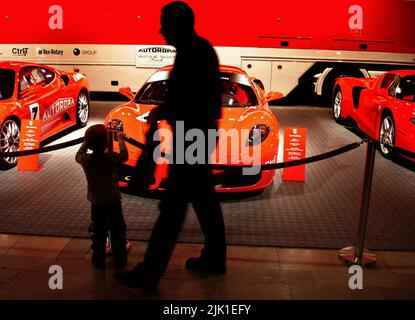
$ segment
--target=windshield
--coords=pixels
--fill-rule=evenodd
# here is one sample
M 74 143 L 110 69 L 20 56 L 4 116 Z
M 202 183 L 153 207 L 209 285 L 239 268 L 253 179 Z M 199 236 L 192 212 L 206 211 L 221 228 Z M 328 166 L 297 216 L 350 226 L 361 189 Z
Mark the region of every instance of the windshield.
M 407 101 L 411 102 L 415 102 L 415 76 L 410 76 L 403 78 L 396 89 L 396 98 Z
M 10 99 L 13 95 L 15 80 L 15 73 L 13 70 L 7 69 L 0 69 L 0 100 Z
M 222 107 L 243 107 L 256 106 L 258 103 L 256 96 L 248 80 L 244 75 L 231 73 L 220 73 L 220 75 L 222 86 Z M 134 100 L 135 103 L 157 105 L 162 103 L 166 100 L 167 86 L 167 80 L 170 72 L 163 71 L 157 73 L 149 79 L 147 83 L 143 87 L 137 94 Z

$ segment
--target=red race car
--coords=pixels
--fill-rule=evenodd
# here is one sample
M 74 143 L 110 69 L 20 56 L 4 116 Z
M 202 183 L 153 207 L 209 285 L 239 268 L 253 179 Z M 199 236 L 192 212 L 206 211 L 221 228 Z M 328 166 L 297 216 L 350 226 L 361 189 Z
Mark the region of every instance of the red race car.
M 18 150 L 19 146 L 21 119 L 42 120 L 41 141 L 67 128 L 75 125 L 82 127 L 87 124 L 90 112 L 89 101 L 88 81 L 84 74 L 65 72 L 44 65 L 22 62 L 0 62 L 0 152 L 13 152 Z M 16 165 L 17 157 L 1 157 L 0 162 L 0 168 L 7 169 Z
M 334 118 L 339 124 L 350 118 L 356 123 L 358 127 L 372 138 L 378 140 L 380 152 L 386 157 L 391 157 L 394 153 L 393 149 L 387 147 L 387 145 L 395 146 L 413 153 L 415 152 L 415 70 L 401 70 L 387 72 L 375 78 L 363 79 L 359 78 L 343 77 L 337 79 L 334 87 L 333 106 L 333 112 Z
M 260 164 L 275 163 L 277 159 L 279 140 L 279 125 L 277 119 L 269 108 L 268 102 L 282 97 L 281 93 L 271 91 L 266 95 L 263 90 L 263 84 L 258 80 L 250 77 L 240 68 L 225 66 L 220 67 L 223 91 L 222 96 L 222 118 L 219 122 L 219 129 L 222 130 L 219 138 L 217 151 L 226 149 L 226 157 L 213 159 L 213 163 L 232 166 L 234 170 L 214 170 L 214 174 L 217 192 L 245 192 L 262 190 L 272 183 L 275 175 L 275 170 L 260 171 L 255 174 L 244 174 L 242 169 L 243 159 L 247 154 L 252 152 L 254 145 L 260 148 Z M 145 143 L 145 136 L 150 127 L 146 121 L 147 116 L 151 110 L 164 101 L 167 88 L 167 80 L 172 67 L 168 66 L 159 70 L 151 76 L 135 96 L 129 88 L 121 88 L 120 92 L 129 97 L 130 102 L 117 107 L 110 112 L 106 118 L 105 124 L 112 129 L 121 130 L 138 142 Z M 130 159 L 119 167 L 119 178 L 122 186 L 134 177 L 133 170 L 143 150 L 127 143 Z M 157 164 L 155 175 L 155 183 L 149 188 L 162 190 L 167 176 L 168 161 L 161 159 Z M 233 132 L 238 140 L 233 144 L 228 143 L 228 134 Z M 161 143 L 168 154 L 171 150 L 171 142 L 167 140 Z M 171 130 L 166 121 L 159 122 L 159 129 Z M 238 145 L 247 147 L 234 151 L 233 147 Z M 191 81 L 197 81 L 197 70 L 195 70 L 195 77 Z M 114 149 L 118 151 L 118 143 L 114 143 Z M 254 136 L 259 139 L 254 143 Z M 245 137 L 242 132 L 246 133 Z

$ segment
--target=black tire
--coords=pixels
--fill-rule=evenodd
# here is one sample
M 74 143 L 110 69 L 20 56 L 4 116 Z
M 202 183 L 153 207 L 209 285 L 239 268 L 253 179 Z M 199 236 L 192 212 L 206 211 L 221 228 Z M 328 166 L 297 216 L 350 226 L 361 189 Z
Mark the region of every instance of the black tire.
M 332 105 L 333 117 L 336 122 L 340 124 L 344 124 L 344 120 L 342 116 L 341 117 L 342 111 L 342 100 L 343 102 L 342 95 L 343 95 L 340 87 L 336 87 L 336 89 L 335 89 L 332 101 Z
M 386 158 L 390 159 L 394 157 L 395 153 L 393 149 L 388 149 L 386 146 L 388 145 L 393 147 L 395 146 L 396 128 L 392 115 L 388 111 L 382 115 L 380 123 L 379 132 L 379 150 L 382 155 Z
M 18 151 L 19 146 L 20 134 L 20 125 L 18 121 L 14 119 L 9 118 L 2 123 L 0 127 L 0 152 L 11 152 Z M 17 162 L 17 157 L 0 157 L 0 169 L 5 170 L 10 169 L 16 166 Z
M 89 102 L 88 93 L 84 90 L 82 90 L 79 94 L 78 96 L 76 110 L 76 123 L 78 127 L 85 127 L 87 124 L 89 119 L 90 111 L 90 106 Z

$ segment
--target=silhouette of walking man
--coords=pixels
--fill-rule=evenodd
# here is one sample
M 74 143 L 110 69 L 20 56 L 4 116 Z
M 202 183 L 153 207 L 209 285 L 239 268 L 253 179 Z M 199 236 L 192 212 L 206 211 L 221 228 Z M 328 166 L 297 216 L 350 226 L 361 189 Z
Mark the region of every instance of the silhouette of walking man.
M 200 256 L 187 259 L 186 268 L 193 270 L 219 274 L 226 272 L 226 244 L 224 222 L 220 205 L 215 193 L 212 171 L 207 164 L 215 146 L 204 146 L 205 164 L 189 165 L 185 159 L 182 165 L 177 159 L 192 142 L 186 141 L 176 142 L 179 121 L 184 127 L 185 133 L 194 127 L 202 131 L 207 139 L 209 129 L 217 129 L 217 124 L 221 116 L 221 87 L 218 58 L 213 48 L 209 42 L 195 33 L 194 26 L 194 15 L 192 10 L 185 2 L 176 1 L 162 7 L 161 32 L 168 45 L 174 46 L 177 51 L 175 62 L 168 81 L 166 102 L 155 109 L 149 114 L 147 121 L 156 125 L 158 120 L 165 119 L 171 125 L 173 132 L 174 163 L 169 165 L 167 189 L 160 204 L 160 215 L 154 227 L 144 259 L 131 271 L 117 274 L 117 278 L 122 284 L 132 287 L 150 287 L 156 285 L 166 270 L 170 257 L 183 225 L 188 204 L 192 202 L 204 236 L 204 246 Z M 179 150 L 183 144 L 185 149 Z

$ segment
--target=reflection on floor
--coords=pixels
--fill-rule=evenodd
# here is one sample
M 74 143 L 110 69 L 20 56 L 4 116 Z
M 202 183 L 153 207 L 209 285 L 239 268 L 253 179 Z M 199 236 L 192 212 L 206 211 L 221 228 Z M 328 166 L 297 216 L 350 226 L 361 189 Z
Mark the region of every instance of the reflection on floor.
M 348 284 L 350 276 L 347 266 L 339 260 L 337 250 L 322 250 L 235 246 L 229 246 L 228 271 L 226 275 L 212 276 L 187 271 L 183 265 L 187 257 L 197 255 L 201 247 L 199 244 L 178 244 L 166 273 L 160 282 L 157 290 L 147 291 L 122 287 L 114 279 L 115 270 L 109 257 L 107 271 L 95 271 L 90 261 L 91 253 L 89 240 L 73 238 L 29 236 L 0 234 L 0 299 L 173 299 L 232 299 L 269 300 L 292 299 L 415 299 L 415 252 L 376 252 L 378 261 L 375 267 L 363 269 L 363 290 L 350 290 Z M 63 290 L 50 290 L 48 284 L 50 276 L 48 272 L 51 265 L 60 265 L 63 270 Z M 128 269 L 141 260 L 146 248 L 146 242 L 133 242 L 133 247 L 129 259 Z

